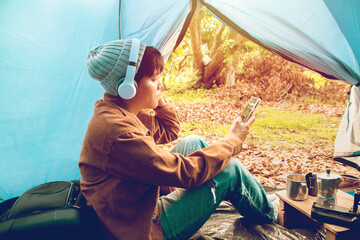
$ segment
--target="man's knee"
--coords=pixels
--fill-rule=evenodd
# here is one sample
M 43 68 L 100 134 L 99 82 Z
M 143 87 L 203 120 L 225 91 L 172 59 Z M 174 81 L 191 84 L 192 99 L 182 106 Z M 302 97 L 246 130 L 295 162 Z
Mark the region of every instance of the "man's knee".
M 237 185 L 239 182 L 240 181 L 242 172 L 244 167 L 240 162 L 239 160 L 235 158 L 231 158 L 230 162 L 229 163 L 223 171 L 218 174 L 215 178 L 215 180 L 226 179 L 226 182 L 232 186 Z
M 207 144 L 205 140 L 201 137 L 197 135 L 191 135 L 187 136 L 180 141 L 183 141 L 188 144 L 196 145 L 198 144 L 202 145 L 203 144 Z
M 208 146 L 208 145 L 205 140 L 201 137 L 197 135 L 191 135 L 184 138 L 175 146 L 171 152 L 175 152 L 180 153 L 186 156 L 191 153 L 204 148 Z
M 244 172 L 245 167 L 243 165 L 240 161 L 239 159 L 235 158 L 231 158 L 231 159 L 228 165 L 224 170 L 230 172 L 233 176 L 234 174 L 236 175 L 240 175 L 243 170 Z

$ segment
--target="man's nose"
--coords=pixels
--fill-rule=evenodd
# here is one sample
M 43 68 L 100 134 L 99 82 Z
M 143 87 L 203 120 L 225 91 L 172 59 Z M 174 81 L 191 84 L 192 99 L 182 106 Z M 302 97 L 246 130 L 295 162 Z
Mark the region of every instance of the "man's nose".
M 164 86 L 162 82 L 163 81 L 158 81 L 158 90 L 162 90 Z

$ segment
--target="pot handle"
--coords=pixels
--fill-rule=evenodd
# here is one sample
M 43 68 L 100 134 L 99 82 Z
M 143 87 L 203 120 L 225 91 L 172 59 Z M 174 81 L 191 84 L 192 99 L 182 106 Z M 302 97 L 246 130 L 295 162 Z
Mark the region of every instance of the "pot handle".
M 309 172 L 309 173 L 305 175 L 306 180 L 306 184 L 309 189 L 310 189 L 314 188 L 315 187 L 311 185 L 310 177 L 311 179 L 313 177 L 313 173 L 311 172 Z

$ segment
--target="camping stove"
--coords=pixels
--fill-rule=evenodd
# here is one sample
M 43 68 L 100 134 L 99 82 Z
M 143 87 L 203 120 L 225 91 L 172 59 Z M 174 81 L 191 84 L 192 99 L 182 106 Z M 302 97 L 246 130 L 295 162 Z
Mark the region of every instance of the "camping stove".
M 352 228 L 360 228 L 360 214 L 358 210 L 358 207 L 360 203 L 360 187 L 355 190 L 353 207 L 350 209 L 338 206 L 324 206 L 314 201 L 311 212 L 311 217 L 321 222 L 333 224 L 345 227 Z

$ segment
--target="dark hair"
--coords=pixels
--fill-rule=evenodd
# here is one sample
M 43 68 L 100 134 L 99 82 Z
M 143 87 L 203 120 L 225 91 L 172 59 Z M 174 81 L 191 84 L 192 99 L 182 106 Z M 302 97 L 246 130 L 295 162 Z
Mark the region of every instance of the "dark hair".
M 145 50 L 140 66 L 138 69 L 137 73 L 135 76 L 135 81 L 138 82 L 145 76 L 151 76 L 155 73 L 160 73 L 163 71 L 164 67 L 164 60 L 161 54 L 156 48 L 147 46 Z

